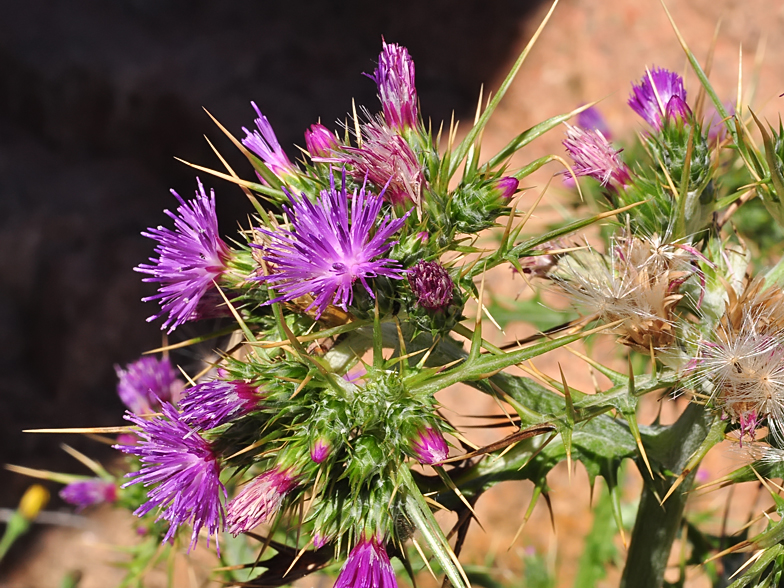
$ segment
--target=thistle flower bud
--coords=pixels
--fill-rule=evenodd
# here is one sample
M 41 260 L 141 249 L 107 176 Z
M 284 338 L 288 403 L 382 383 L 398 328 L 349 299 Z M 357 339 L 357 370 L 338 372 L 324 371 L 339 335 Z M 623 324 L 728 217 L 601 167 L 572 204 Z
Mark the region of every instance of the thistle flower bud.
M 332 448 L 331 445 L 327 439 L 323 437 L 318 437 L 313 443 L 310 450 L 310 456 L 313 462 L 320 464 L 326 460 L 330 453 Z
M 226 518 L 227 530 L 235 536 L 241 533 L 249 531 L 265 521 L 278 512 L 285 497 L 297 484 L 297 478 L 292 469 L 281 469 L 276 467 L 258 476 L 248 483 L 226 507 Z
M 259 388 L 242 381 L 231 381 L 216 380 L 196 385 L 187 391 L 179 406 L 182 412 L 181 419 L 190 426 L 201 429 L 211 429 L 238 418 L 258 408 L 265 395 Z
M 70 483 L 63 487 L 59 493 L 60 497 L 67 503 L 77 506 L 77 510 L 81 510 L 86 507 L 107 502 L 111 503 L 115 501 L 117 497 L 117 489 L 115 483 L 96 478 L 92 479 L 82 480 Z
M 383 43 L 383 48 L 379 58 L 378 66 L 371 77 L 376 82 L 385 120 L 388 126 L 401 130 L 415 126 L 417 122 L 417 94 L 415 86 L 415 69 L 414 64 L 406 48 L 400 45 Z
M 185 385 L 184 381 L 178 377 L 178 372 L 174 370 L 168 358 L 156 359 L 155 357 L 147 356 L 129 364 L 123 369 L 118 364 L 114 366 L 118 378 L 117 391 L 119 397 L 129 410 L 135 414 L 143 414 L 157 412 L 161 402 L 170 402 L 176 404 L 179 400 Z
M 480 177 L 472 181 L 462 183 L 454 190 L 447 213 L 457 232 L 469 234 L 473 234 L 493 226 L 496 219 L 507 210 L 509 202 L 519 185 L 519 180 L 510 176 L 497 178 Z
M 503 176 L 495 182 L 495 187 L 498 192 L 498 196 L 502 199 L 508 201 L 513 197 L 519 185 L 519 180 L 511 176 Z
M 665 120 L 669 121 L 672 120 L 676 120 L 684 122 L 689 120 L 692 116 L 692 111 L 682 97 L 676 94 L 669 101 L 666 106 L 665 116 Z
M 396 578 L 384 544 L 381 537 L 373 536 L 369 539 L 363 536 L 352 550 L 335 583 L 334 588 L 397 588 Z
M 308 153 L 313 157 L 328 157 L 334 151 L 338 149 L 339 145 L 334 134 L 328 128 L 323 125 L 317 123 L 312 125 L 309 129 L 305 131 L 305 140 Z
M 419 306 L 432 311 L 444 310 L 452 301 L 454 284 L 446 269 L 438 262 L 419 261 L 409 272 L 408 277 L 409 284 Z
M 411 441 L 410 440 L 412 449 L 420 463 L 428 465 L 434 465 L 446 459 L 448 455 L 448 447 L 445 439 L 439 430 L 430 426 L 425 426 L 419 430 Z

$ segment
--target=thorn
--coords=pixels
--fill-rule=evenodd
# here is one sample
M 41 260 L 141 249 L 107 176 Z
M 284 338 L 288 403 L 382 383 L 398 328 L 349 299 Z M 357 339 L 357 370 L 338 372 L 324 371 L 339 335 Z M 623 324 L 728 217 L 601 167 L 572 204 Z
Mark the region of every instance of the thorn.
M 666 501 L 681 484 L 684 480 L 686 476 L 690 473 L 689 470 L 684 470 L 678 477 L 660 502 L 660 505 L 663 506 Z

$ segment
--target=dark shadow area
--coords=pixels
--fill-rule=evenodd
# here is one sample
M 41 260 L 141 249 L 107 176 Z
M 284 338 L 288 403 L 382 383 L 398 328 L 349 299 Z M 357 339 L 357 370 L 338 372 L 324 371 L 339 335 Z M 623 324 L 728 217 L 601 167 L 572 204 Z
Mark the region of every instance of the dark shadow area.
M 116 397 L 113 364 L 134 361 L 142 351 L 161 344 L 160 326 L 144 323 L 156 308 L 139 300 L 154 291 L 130 269 L 151 255 L 153 246 L 139 231 L 166 222 L 161 209 L 175 206 L 169 187 L 190 198 L 195 187 L 195 172 L 174 160 L 174 156 L 213 167 L 220 165 L 201 135 L 208 135 L 242 175 L 252 178 L 250 169 L 201 109 L 206 106 L 234 134 L 253 124 L 252 99 L 269 118 L 290 157 L 298 156 L 293 144 L 304 144 L 302 131 L 320 118 L 327 126 L 344 119 L 353 99 L 375 111 L 378 107 L 374 84 L 361 73 L 373 71 L 383 37 L 408 47 L 415 61 L 422 112 L 436 123 L 454 114 L 463 121 L 472 118 L 480 85 L 497 79 L 524 30 L 525 18 L 539 1 L 401 1 L 377 4 L 357 0 L 307 3 L 289 2 L 176 0 L 63 0 L 0 3 L 0 350 L 0 462 L 57 470 L 86 472 L 57 447 L 63 440 L 96 457 L 108 457 L 112 450 L 85 438 L 21 434 L 22 428 L 121 425 L 122 406 Z M 231 233 L 251 210 L 239 189 L 202 174 L 207 186 L 215 188 L 224 232 Z M 2 504 L 13 506 L 30 480 L 5 472 L 0 497 Z M 186 327 L 174 333 L 178 339 L 194 333 Z

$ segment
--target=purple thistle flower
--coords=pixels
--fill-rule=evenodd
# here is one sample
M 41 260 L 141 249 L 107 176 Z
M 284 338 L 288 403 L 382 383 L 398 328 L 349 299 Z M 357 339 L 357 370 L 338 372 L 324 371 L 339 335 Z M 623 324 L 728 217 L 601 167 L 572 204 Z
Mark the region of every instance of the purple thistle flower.
M 133 270 L 153 276 L 142 280 L 146 282 L 157 282 L 161 284 L 157 294 L 141 299 L 145 301 L 160 300 L 161 312 L 148 318 L 148 322 L 169 314 L 161 329 L 168 329 L 169 333 L 182 324 L 199 316 L 199 307 L 203 297 L 213 286 L 213 282 L 227 269 L 226 262 L 230 254 L 229 248 L 218 235 L 218 227 L 215 209 L 215 197 L 213 189 L 208 198 L 199 179 L 196 199 L 186 203 L 175 191 L 171 191 L 180 203 L 176 215 L 168 210 L 163 211 L 176 222 L 174 230 L 163 227 L 151 228 L 141 235 L 158 241 L 155 251 L 160 257 L 150 259 L 154 265 L 141 264 Z
M 59 495 L 66 503 L 77 506 L 77 510 L 81 510 L 89 506 L 100 504 L 106 502 L 110 503 L 115 501 L 117 497 L 117 489 L 115 483 L 96 478 L 77 481 L 68 484 L 60 490 Z
M 147 356 L 129 364 L 123 369 L 118 365 L 114 366 L 118 379 L 117 392 L 121 400 L 133 414 L 143 414 L 155 412 L 163 401 L 175 404 L 179 401 L 185 382 L 178 377 L 178 372 L 172 367 L 168 358 L 163 358 L 159 361 L 155 357 Z
M 286 496 L 297 484 L 297 478 L 290 469 L 281 470 L 276 467 L 260 475 L 247 484 L 227 506 L 226 510 L 227 524 L 227 530 L 235 536 L 241 533 L 249 531 L 265 521 L 277 512 Z
M 195 386 L 189 389 L 178 406 L 182 412 L 180 420 L 197 429 L 211 429 L 238 418 L 256 409 L 264 396 L 257 387 L 242 381 L 233 381 L 213 380 Z
M 641 80 L 639 85 L 633 85 L 632 92 L 628 101 L 629 106 L 650 125 L 657 130 L 661 128 L 663 118 L 667 113 L 667 108 L 672 98 L 677 96 L 684 104 L 687 98 L 683 83 L 683 78 L 679 75 L 666 69 L 653 67 Z
M 333 588 L 397 588 L 396 578 L 385 547 L 380 537 L 373 537 L 367 540 L 364 536 L 351 551 L 335 583 Z
M 374 296 L 367 279 L 382 276 L 401 280 L 405 272 L 398 268 L 396 260 L 378 257 L 388 251 L 395 242 L 388 242 L 389 238 L 401 228 L 408 214 L 399 219 L 378 218 L 382 205 L 382 197 L 367 192 L 364 187 L 353 195 L 349 214 L 348 196 L 344 171 L 341 189 L 336 189 L 333 174 L 330 178 L 330 189 L 322 191 L 314 205 L 304 194 L 300 197 L 289 196 L 292 208 L 284 207 L 287 216 L 291 219 L 292 231 L 271 232 L 265 229 L 256 229 L 272 239 L 263 258 L 273 266 L 273 274 L 258 277 L 283 294 L 267 303 L 292 300 L 311 293 L 315 300 L 305 309 L 317 308 L 317 319 L 331 303 L 346 311 L 353 300 L 353 285 L 358 279 L 370 295 Z
M 384 195 L 392 205 L 418 204 L 421 199 L 422 188 L 425 182 L 423 170 L 413 151 L 404 138 L 391 128 L 374 120 L 363 126 L 361 147 L 346 147 L 339 155 L 328 158 L 317 158 L 318 161 L 336 163 L 350 166 L 350 174 L 357 180 L 367 179 L 379 187 L 384 187 Z
M 611 140 L 612 137 L 610 129 L 606 121 L 600 111 L 593 106 L 591 106 L 577 115 L 577 126 L 589 130 L 596 130 L 602 133 L 602 134 L 607 140 Z
M 513 197 L 519 185 L 519 180 L 511 176 L 504 176 L 495 181 L 495 188 L 498 192 L 501 199 L 508 201 Z
M 260 111 L 255 102 L 250 102 L 259 117 L 254 120 L 258 130 L 250 131 L 246 127 L 241 128 L 247 136 L 240 142 L 260 158 L 275 175 L 282 176 L 294 173 L 296 169 L 284 152 L 267 118 Z
M 372 76 L 368 76 L 376 82 L 385 120 L 389 126 L 401 130 L 416 126 L 418 114 L 417 95 L 415 84 L 415 69 L 414 64 L 406 48 L 396 44 L 388 44 L 382 40 L 382 51 L 379 57 L 379 63 Z
M 339 145 L 334 134 L 326 127 L 320 124 L 313 124 L 309 129 L 305 131 L 305 140 L 308 153 L 313 157 L 328 157 L 331 153 L 339 148 Z
M 412 291 L 416 297 L 417 304 L 428 310 L 436 311 L 446 308 L 452 300 L 454 284 L 446 269 L 438 262 L 419 261 L 408 273 L 408 280 Z
M 331 445 L 328 440 L 323 437 L 318 437 L 310 449 L 310 456 L 313 462 L 320 464 L 327 458 L 331 450 Z
M 124 484 L 123 488 L 141 482 L 145 487 L 154 486 L 148 493 L 148 500 L 133 512 L 140 517 L 155 509 L 162 509 L 157 520 L 164 519 L 171 524 L 163 542 L 173 538 L 181 524 L 192 524 L 191 548 L 195 547 L 201 527 L 206 527 L 209 536 L 216 536 L 224 527 L 224 511 L 221 501 L 221 494 L 226 498 L 226 490 L 219 478 L 220 466 L 210 444 L 188 426 L 170 403 L 162 403 L 162 412 L 166 418 L 157 417 L 149 421 L 129 413 L 124 418 L 141 427 L 141 443 L 131 446 L 113 446 L 121 451 L 138 456 L 143 465 L 140 471 L 127 474 L 132 480 Z
M 426 426 L 418 431 L 415 436 L 411 441 L 411 446 L 418 460 L 423 464 L 432 465 L 441 462 L 447 458 L 448 454 L 448 446 L 443 436 L 439 430 L 430 426 Z
M 615 188 L 621 187 L 629 183 L 630 179 L 629 170 L 619 157 L 620 150 L 615 150 L 602 134 L 596 130 L 586 130 L 567 124 L 567 138 L 562 142 L 574 162 L 574 173 L 578 176 L 590 176 L 597 180 L 604 186 L 610 185 Z

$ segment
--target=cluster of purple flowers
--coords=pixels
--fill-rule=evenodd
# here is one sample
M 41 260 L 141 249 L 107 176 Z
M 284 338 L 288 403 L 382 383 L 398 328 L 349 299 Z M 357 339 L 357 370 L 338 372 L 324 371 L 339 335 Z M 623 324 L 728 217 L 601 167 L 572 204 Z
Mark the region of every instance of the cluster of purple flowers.
M 375 299 L 374 279 L 385 278 L 410 291 L 414 305 L 434 314 L 452 304 L 456 286 L 447 270 L 437 261 L 421 261 L 408 268 L 393 254 L 403 236 L 421 248 L 430 242 L 421 224 L 405 230 L 427 187 L 421 155 L 412 145 L 411 137 L 421 131 L 413 62 L 405 47 L 384 43 L 378 66 L 371 77 L 377 85 L 383 113 L 362 124 L 357 146 L 343 145 L 335 134 L 321 124 L 313 124 L 305 133 L 305 144 L 314 166 L 302 168 L 286 156 L 271 125 L 254 103 L 256 129 L 245 129 L 243 142 L 263 184 L 280 186 L 289 200 L 273 223 L 253 229 L 248 248 L 236 251 L 219 237 L 214 192 L 207 193 L 199 181 L 195 199 L 187 202 L 175 193 L 180 206 L 168 214 L 175 228 L 153 227 L 142 234 L 156 241 L 156 256 L 135 268 L 158 286 L 158 293 L 143 300 L 160 302 L 160 310 L 148 320 L 164 318 L 163 328 L 171 332 L 187 322 L 220 315 L 224 299 L 243 302 L 238 286 L 256 296 L 257 307 L 296 301 L 303 314 L 311 311 L 318 321 L 331 305 L 347 312 L 354 302 L 356 286 Z M 274 462 L 241 486 L 231 500 L 223 483 L 225 469 L 236 467 L 219 441 L 241 421 L 248 424 L 281 406 L 283 396 L 271 385 L 219 372 L 219 378 L 186 387 L 168 360 L 147 357 L 118 370 L 120 397 L 129 409 L 125 418 L 135 426 L 136 434 L 126 436 L 114 447 L 138 459 L 140 467 L 120 489 L 99 479 L 79 482 L 64 488 L 63 497 L 81 507 L 115 499 L 117 491 L 139 483 L 147 490 L 147 500 L 134 511 L 140 517 L 153 513 L 170 525 L 162 541 L 172 541 L 182 525 L 191 525 L 191 549 L 202 531 L 211 538 L 225 531 L 238 536 L 275 517 L 288 501 L 300 496 L 316 471 L 329 471 L 330 461 L 340 449 L 340 435 L 309 431 L 305 443 L 285 443 L 269 448 Z M 397 582 L 385 547 L 394 526 L 356 521 L 351 535 L 358 538 L 335 586 L 395 588 Z M 400 460 L 409 455 L 423 464 L 436 466 L 448 457 L 448 445 L 437 425 L 420 425 L 400 447 Z M 519 180 L 492 172 L 480 179 L 487 198 L 500 211 L 518 189 Z M 315 526 L 313 542 L 317 548 L 337 538 L 338 532 Z M 253 470 L 270 459 L 255 460 L 252 454 L 238 471 Z M 315 169 L 306 183 L 297 181 Z
M 621 150 L 615 150 L 609 140 L 610 136 L 608 126 L 599 112 L 592 107 L 582 112 L 578 120 L 579 126 L 567 125 L 567 137 L 563 143 L 574 162 L 574 175 L 579 176 L 589 176 L 600 182 L 602 186 L 608 186 L 614 189 L 621 189 L 632 182 L 632 177 L 629 169 L 620 158 Z M 691 111 L 686 102 L 686 92 L 681 76 L 673 72 L 660 68 L 653 68 L 642 79 L 639 84 L 633 85 L 632 93 L 628 101 L 629 106 L 655 130 L 661 130 L 665 121 L 677 118 L 684 120 L 691 116 Z

